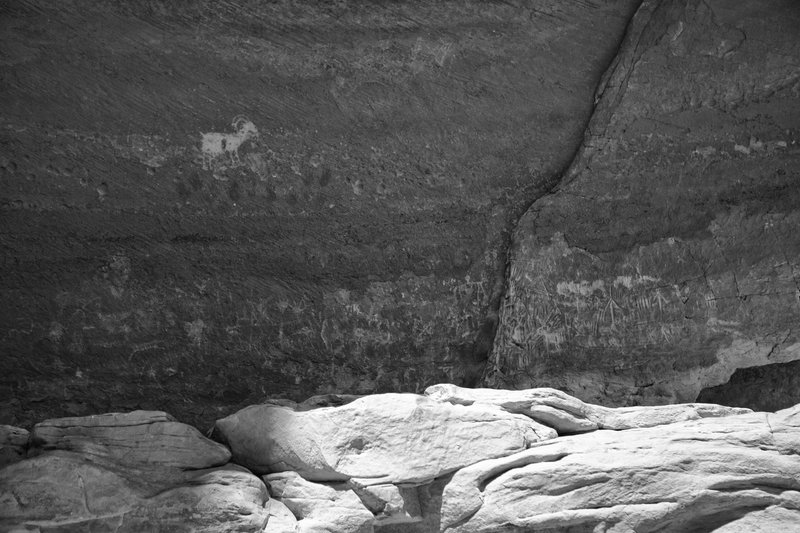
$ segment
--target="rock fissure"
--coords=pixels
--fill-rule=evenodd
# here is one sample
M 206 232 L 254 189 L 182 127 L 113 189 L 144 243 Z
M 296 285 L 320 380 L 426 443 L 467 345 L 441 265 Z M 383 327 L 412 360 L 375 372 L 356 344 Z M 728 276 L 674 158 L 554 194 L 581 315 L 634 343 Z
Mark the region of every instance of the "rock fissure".
M 699 2 L 647 1 L 640 5 L 613 67 L 607 70 L 580 153 L 556 187 L 519 219 L 514 236 L 503 307 L 492 353 L 492 374 L 484 383 L 500 387 L 554 386 L 590 401 L 610 405 L 658 404 L 691 401 L 726 378 L 726 372 L 763 363 L 784 355 L 770 332 L 789 328 L 798 318 L 796 275 L 791 267 L 800 247 L 796 231 L 798 196 L 784 192 L 792 187 L 781 172 L 797 163 L 787 149 L 794 138 L 796 98 L 760 89 L 758 79 L 781 80 L 796 74 L 794 66 L 776 59 L 775 69 L 761 65 L 761 53 L 771 39 L 779 55 L 797 49 L 797 38 L 778 19 L 797 20 L 788 9 L 762 19 L 738 4 L 705 6 Z M 775 396 L 786 396 L 784 407 L 796 402 L 790 378 L 767 372 L 751 375 Z M 730 133 L 730 145 L 720 137 L 722 130 Z M 782 120 L 787 109 L 793 118 Z
M 485 381 L 489 368 L 492 348 L 495 344 L 498 329 L 502 303 L 506 296 L 508 289 L 512 257 L 511 251 L 514 244 L 514 237 L 523 216 L 533 209 L 534 205 L 557 189 L 581 155 L 586 134 L 596 110 L 598 96 L 595 101 L 584 123 L 582 141 L 577 144 L 567 162 L 561 170 L 545 178 L 539 183 L 523 186 L 519 192 L 525 199 L 518 205 L 508 207 L 507 221 L 501 234 L 501 243 L 497 261 L 497 278 L 491 290 L 486 321 L 480 334 L 473 347 L 473 357 L 483 359 L 483 367 L 480 373 L 480 379 L 474 382 L 466 381 L 465 386 L 475 386 Z M 602 79 L 615 63 L 630 26 L 630 21 L 617 44 L 615 50 L 597 82 L 594 93 L 596 95 L 601 92 Z M 641 3 L 631 10 L 631 20 L 635 17 Z
M 78 8 L 74 2 L 8 0 L 0 43 L 0 146 L 0 308 L 0 423 L 0 472 L 0 530 L 91 529 L 127 533 L 157 529 L 227 532 L 456 533 L 576 529 L 635 531 L 789 531 L 800 522 L 798 407 L 800 399 L 800 231 L 800 83 L 800 13 L 791 2 L 764 0 L 663 0 L 496 2 L 399 0 L 387 6 L 349 2 L 122 2 Z M 219 418 L 206 437 L 178 419 L 205 428 Z M 467 390 L 440 382 L 496 387 Z

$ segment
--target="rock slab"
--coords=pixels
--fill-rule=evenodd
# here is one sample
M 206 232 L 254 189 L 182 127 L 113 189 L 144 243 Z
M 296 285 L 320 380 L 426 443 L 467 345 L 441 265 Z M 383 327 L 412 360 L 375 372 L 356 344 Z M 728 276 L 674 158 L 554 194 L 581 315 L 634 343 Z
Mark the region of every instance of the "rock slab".
M 0 531 L 18 532 L 111 531 L 122 533 L 153 531 L 288 533 L 500 533 L 531 531 L 590 531 L 594 532 L 703 531 L 722 533 L 796 531 L 800 510 L 800 406 L 770 414 L 703 404 L 612 409 L 591 405 L 552 389 L 515 391 L 469 390 L 443 384 L 429 389 L 430 396 L 387 394 L 360 398 L 344 405 L 300 411 L 277 405 L 256 405 L 219 422 L 218 432 L 237 444 L 233 457 L 284 469 L 259 477 L 228 460 L 228 450 L 161 412 L 138 412 L 44 421 L 34 427 L 29 443 L 20 442 L 25 433 L 12 428 L 6 441 L 15 442 L 29 455 L 0 469 Z M 538 417 L 562 431 L 581 429 L 579 434 L 557 436 L 556 431 L 533 420 Z M 588 422 L 601 429 L 586 430 Z
M 506 412 L 494 406 L 471 406 L 455 405 L 412 394 L 382 394 L 358 399 L 344 406 L 298 412 L 286 407 L 264 404 L 249 407 L 216 422 L 216 429 L 231 449 L 235 461 L 258 473 L 295 471 L 308 480 L 329 481 L 354 479 L 364 486 L 390 483 L 422 483 L 487 458 L 504 456 L 526 449 L 531 443 L 556 437 L 555 431 L 522 415 Z
M 344 483 L 332 484 L 324 484 L 307 481 L 295 472 L 283 472 L 265 476 L 264 480 L 268 485 L 270 493 L 289 509 L 297 519 L 297 533 L 372 533 L 375 517 L 364 505 L 356 493 Z
M 214 467 L 227 463 L 230 459 L 230 451 L 222 445 L 206 438 L 194 427 L 178 422 L 169 414 L 159 411 L 135 411 L 127 413 L 113 413 L 81 417 L 73 417 L 48 420 L 35 425 L 31 434 L 32 447 L 42 450 L 60 449 L 73 451 L 90 456 L 104 457 L 121 464 L 136 466 L 155 466 L 188 470 Z
M 563 437 L 536 445 L 521 453 L 468 466 L 455 474 L 443 493 L 442 530 L 452 533 L 509 531 L 545 530 L 610 531 L 745 531 L 762 516 L 781 531 L 798 531 L 796 517 L 800 506 L 800 406 L 775 413 L 750 413 L 721 418 L 707 418 L 654 427 L 619 431 L 602 430 L 587 434 Z
M 265 504 L 269 497 L 264 482 L 243 468 L 229 463 L 230 453 L 225 447 L 202 436 L 197 429 L 176 421 L 167 413 L 136 411 L 86 417 L 49 420 L 36 425 L 30 435 L 32 457 L 9 464 L 0 471 L 0 531 L 114 531 L 118 533 L 151 531 L 261 532 L 269 517 Z
M 497 406 L 509 412 L 523 414 L 556 430 L 560 435 L 586 432 L 601 429 L 621 430 L 670 424 L 681 421 L 712 417 L 720 417 L 753 412 L 749 409 L 699 403 L 652 406 L 641 406 L 618 408 L 610 408 L 586 403 L 561 391 L 550 388 L 541 388 L 522 390 L 470 389 L 448 384 L 437 384 L 426 389 L 425 394 L 435 400 L 461 405 L 485 404 Z

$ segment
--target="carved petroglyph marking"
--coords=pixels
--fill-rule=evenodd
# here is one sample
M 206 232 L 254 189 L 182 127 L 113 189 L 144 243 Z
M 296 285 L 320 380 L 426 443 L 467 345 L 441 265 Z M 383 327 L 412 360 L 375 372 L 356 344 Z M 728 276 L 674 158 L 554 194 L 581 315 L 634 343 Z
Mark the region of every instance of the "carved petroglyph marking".
M 588 281 L 582 280 L 579 282 L 569 281 L 557 283 L 556 292 L 560 295 L 565 295 L 572 294 L 582 296 L 590 296 L 596 291 L 605 292 L 605 282 L 601 280 Z
M 201 133 L 201 148 L 203 168 L 207 170 L 211 169 L 212 164 L 221 157 L 227 155 L 232 165 L 241 166 L 242 164 L 238 151 L 241 145 L 249 140 L 258 138 L 259 134 L 258 130 L 253 122 L 242 116 L 238 116 L 233 119 L 231 125 L 235 131 L 234 133 L 223 133 L 215 132 Z
M 653 345 L 680 342 L 686 330 L 703 326 L 686 322 L 687 317 L 695 322 L 716 316 L 717 299 L 710 287 L 706 290 L 692 281 L 666 285 L 662 279 L 639 274 L 588 280 L 564 280 L 548 285 L 547 280 L 537 276 L 528 283 L 518 281 L 509 292 L 514 297 L 505 299 L 503 325 L 498 334 L 499 342 L 517 347 L 522 353 L 514 352 L 516 357 L 527 359 L 563 352 L 577 345 L 584 348 L 601 347 L 620 349 L 630 345 Z
M 616 317 L 620 315 L 623 311 L 622 307 L 615 301 L 613 297 L 609 296 L 605 304 L 600 311 L 600 321 L 605 321 L 607 315 L 610 319 L 611 328 L 616 325 Z
M 669 300 L 663 294 L 659 288 L 655 292 L 656 303 L 657 303 L 659 310 L 662 314 L 664 312 L 664 308 L 669 305 Z

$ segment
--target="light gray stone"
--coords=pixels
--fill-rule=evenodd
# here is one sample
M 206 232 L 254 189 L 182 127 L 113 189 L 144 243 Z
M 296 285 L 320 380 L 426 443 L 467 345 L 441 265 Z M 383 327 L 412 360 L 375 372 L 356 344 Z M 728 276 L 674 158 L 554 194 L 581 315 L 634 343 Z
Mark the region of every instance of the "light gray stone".
M 586 403 L 561 391 L 550 388 L 538 388 L 523 390 L 481 389 L 468 389 L 449 384 L 438 384 L 427 388 L 425 394 L 434 400 L 460 405 L 476 405 L 480 404 L 497 406 L 509 412 L 523 414 L 554 429 L 561 435 L 579 433 L 601 429 L 621 430 L 634 428 L 649 427 L 709 417 L 720 417 L 753 412 L 749 409 L 695 403 L 671 405 L 610 408 Z
M 230 452 L 226 447 L 205 437 L 194 427 L 178 422 L 169 414 L 159 411 L 134 411 L 129 413 L 113 413 L 80 417 L 72 417 L 48 420 L 35 425 L 31 433 L 31 444 L 38 450 L 66 450 L 78 452 L 87 456 L 103 457 L 118 463 L 134 467 L 145 466 L 150 467 L 155 466 L 184 469 L 200 469 L 223 465 L 230 460 Z
M 295 472 L 284 472 L 268 475 L 263 478 L 268 485 L 270 494 L 288 508 L 297 519 L 297 531 L 301 533 L 372 533 L 375 517 L 364 505 L 359 497 L 345 484 L 324 484 L 307 481 Z
M 392 524 L 404 524 L 420 522 L 422 518 L 421 508 L 416 487 L 402 487 L 392 484 L 376 485 L 360 487 L 353 483 L 353 490 L 361 499 L 364 504 L 375 516 L 375 526 L 384 526 Z
M 0 531 L 113 531 L 117 533 L 138 533 L 144 531 L 186 531 L 216 533 L 262 532 L 268 517 L 264 504 L 268 497 L 266 488 L 261 480 L 244 469 L 233 465 L 188 472 L 170 468 L 169 475 L 157 475 L 156 470 L 139 469 L 74 452 L 55 450 L 9 465 L 0 471 Z
M 266 504 L 265 508 L 268 516 L 266 527 L 264 533 L 296 533 L 298 530 L 298 523 L 296 518 L 286 506 L 278 500 L 271 498 Z
M 613 431 L 600 430 L 592 433 L 563 437 L 534 445 L 529 450 L 469 466 L 456 473 L 443 492 L 442 530 L 453 533 L 506 531 L 509 523 L 523 530 L 565 529 L 611 531 L 683 531 L 721 527 L 756 510 L 777 507 L 796 511 L 800 506 L 800 461 L 796 452 L 800 439 L 800 406 L 775 413 L 749 413 L 721 418 L 706 418 L 647 428 Z M 788 514 L 775 511 L 774 516 Z
M 331 481 L 352 479 L 362 485 L 376 485 L 390 483 L 421 483 L 485 459 L 504 456 L 526 449 L 531 443 L 556 437 L 555 431 L 524 416 L 506 412 L 494 406 L 483 405 L 467 406 L 438 402 L 424 396 L 409 394 L 382 394 L 358 399 L 346 405 L 301 412 L 268 404 L 251 406 L 216 422 L 217 429 L 231 448 L 235 461 L 258 473 L 296 471 L 308 480 Z

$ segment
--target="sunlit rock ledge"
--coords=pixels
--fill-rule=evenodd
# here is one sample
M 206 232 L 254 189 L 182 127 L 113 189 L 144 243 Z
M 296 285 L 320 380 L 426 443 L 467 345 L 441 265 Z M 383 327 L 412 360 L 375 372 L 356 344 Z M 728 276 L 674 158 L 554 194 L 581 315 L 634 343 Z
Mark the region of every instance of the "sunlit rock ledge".
M 148 411 L 48 420 L 35 425 L 30 431 L 6 426 L 0 429 L 4 467 L 0 473 L 0 531 L 105 531 L 356 532 L 657 531 L 796 531 L 800 520 L 800 405 L 773 413 L 705 404 L 609 408 L 588 404 L 555 389 L 504 390 L 470 389 L 444 383 L 430 387 L 425 394 L 381 394 L 347 399 L 344 405 L 310 408 L 274 402 L 251 406 L 217 421 L 210 437 L 162 412 Z

